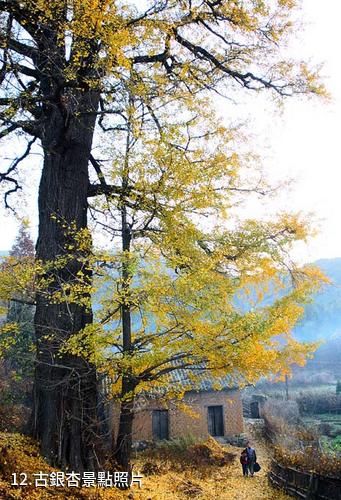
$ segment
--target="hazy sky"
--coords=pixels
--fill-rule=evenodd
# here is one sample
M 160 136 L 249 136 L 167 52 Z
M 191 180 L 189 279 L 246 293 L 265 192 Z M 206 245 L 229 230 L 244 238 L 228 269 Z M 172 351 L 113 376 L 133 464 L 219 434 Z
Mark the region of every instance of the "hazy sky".
M 296 180 L 290 192 L 273 201 L 272 209 L 276 211 L 281 208 L 315 213 L 315 219 L 319 221 L 320 233 L 307 247 L 297 249 L 301 260 L 310 261 L 325 257 L 341 257 L 341 161 L 340 157 L 341 101 L 341 80 L 340 37 L 341 0 L 303 0 L 302 5 L 302 16 L 306 26 L 304 32 L 299 33 L 289 50 L 299 57 L 310 58 L 314 62 L 324 62 L 322 73 L 325 77 L 325 82 L 332 96 L 331 104 L 308 101 L 288 100 L 280 117 L 276 116 L 264 98 L 251 101 L 247 98 L 236 108 L 241 117 L 248 119 L 256 148 L 264 157 L 264 165 L 270 176 L 275 179 L 290 177 Z M 0 250 L 10 249 L 17 230 L 16 222 L 10 214 L 0 209 Z M 32 219 L 33 232 L 36 233 L 35 201 L 33 196 L 27 202 L 26 214 Z M 24 179 L 27 188 L 37 176 Z
M 315 219 L 319 221 L 320 235 L 306 247 L 300 249 L 305 260 L 310 261 L 319 258 L 341 256 L 341 228 L 340 224 L 341 206 L 341 168 L 340 149 L 341 101 L 341 69 L 339 49 L 340 43 L 340 34 L 339 21 L 341 17 L 341 0 L 304 0 L 303 5 L 304 20 L 306 24 L 305 32 L 300 34 L 291 50 L 304 57 L 311 57 L 312 61 L 324 62 L 322 73 L 325 77 L 325 83 L 332 96 L 331 104 L 315 101 L 287 101 L 283 115 L 277 118 L 267 113 L 254 118 L 255 128 L 262 133 L 258 140 L 271 148 L 267 152 L 266 166 L 268 170 L 276 175 L 287 176 L 296 180 L 291 193 L 285 195 L 281 201 L 281 207 L 315 213 Z

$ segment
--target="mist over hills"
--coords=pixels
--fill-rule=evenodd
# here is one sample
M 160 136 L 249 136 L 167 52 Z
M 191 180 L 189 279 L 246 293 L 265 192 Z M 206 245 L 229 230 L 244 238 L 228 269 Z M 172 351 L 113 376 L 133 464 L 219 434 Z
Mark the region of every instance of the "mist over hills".
M 316 294 L 312 303 L 306 305 L 304 316 L 294 329 L 294 334 L 297 339 L 306 341 L 325 340 L 335 340 L 341 337 L 341 258 L 334 258 L 332 259 L 323 259 L 319 260 L 314 263 L 330 278 L 331 284 L 325 286 Z

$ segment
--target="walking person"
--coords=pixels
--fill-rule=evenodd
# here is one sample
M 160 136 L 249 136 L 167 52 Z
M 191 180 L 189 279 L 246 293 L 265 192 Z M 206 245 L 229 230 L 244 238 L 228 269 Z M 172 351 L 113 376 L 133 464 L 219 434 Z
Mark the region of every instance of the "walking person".
M 248 463 L 247 465 L 248 459 L 246 449 L 242 451 L 240 458 L 240 462 L 242 466 L 243 476 L 248 476 Z
M 248 471 L 250 474 L 252 478 L 254 474 L 254 466 L 257 460 L 256 453 L 255 449 L 252 447 L 250 442 L 247 442 L 247 445 L 244 451 L 246 452 L 247 458 L 247 465 Z

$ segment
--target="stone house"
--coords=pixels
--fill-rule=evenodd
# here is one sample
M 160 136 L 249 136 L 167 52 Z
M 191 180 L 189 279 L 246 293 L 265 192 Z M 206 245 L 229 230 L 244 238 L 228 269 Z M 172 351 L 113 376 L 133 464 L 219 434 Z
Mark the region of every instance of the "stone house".
M 191 388 L 186 370 L 179 369 L 172 372 L 171 379 L 172 383 L 183 384 L 186 389 L 183 401 L 190 410 L 190 412 L 183 410 L 175 401 L 165 404 L 161 396 L 145 397 L 142 404 L 138 401 L 133 426 L 133 442 L 142 441 L 169 439 L 183 437 L 190 435 L 196 438 L 205 438 L 210 435 L 216 437 L 229 437 L 239 435 L 244 431 L 242 402 L 239 389 L 232 384 L 230 377 L 218 380 L 221 390 L 213 389 L 217 384 L 217 380 L 206 374 L 202 376 L 196 387 Z M 117 432 L 119 417 L 119 409 L 115 407 L 112 414 L 113 434 Z

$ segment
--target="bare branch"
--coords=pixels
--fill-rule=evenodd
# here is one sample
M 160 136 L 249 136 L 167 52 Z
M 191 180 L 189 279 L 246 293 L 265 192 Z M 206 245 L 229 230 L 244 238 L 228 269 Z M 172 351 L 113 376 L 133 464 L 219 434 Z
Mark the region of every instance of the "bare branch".
M 204 60 L 213 64 L 215 68 L 230 76 L 241 85 L 252 90 L 256 90 L 260 87 L 252 86 L 252 82 L 258 82 L 262 87 L 271 89 L 282 95 L 286 95 L 284 88 L 286 87 L 279 86 L 268 80 L 257 76 L 250 72 L 242 73 L 233 70 L 225 65 L 225 62 L 221 61 L 206 49 L 198 45 L 192 43 L 180 35 L 177 30 L 174 30 L 176 41 L 200 59 Z
M 37 59 L 38 54 L 38 50 L 33 47 L 34 46 L 27 45 L 21 42 L 11 38 L 11 39 L 8 40 L 8 48 L 23 56 L 30 58 L 32 61 L 36 61 Z
M 20 128 L 20 125 L 16 123 L 9 126 L 9 127 L 1 131 L 0 132 L 0 139 L 7 136 L 12 132 Z
M 17 298 L 12 298 L 11 297 L 10 302 L 13 302 L 22 304 L 32 306 L 36 305 L 36 302 L 34 301 L 25 300 Z
M 41 138 L 42 130 L 42 122 L 38 120 L 18 120 L 16 121 L 11 119 L 5 118 L 3 124 L 4 125 L 8 125 L 8 127 L 0 132 L 0 139 L 8 135 L 12 132 L 18 129 L 22 129 L 23 131 L 36 138 Z M 1 115 L 0 118 L 4 118 Z
M 6 172 L 0 173 L 0 184 L 2 181 L 12 183 L 13 187 L 5 192 L 4 197 L 4 203 L 6 208 L 11 210 L 15 213 L 15 209 L 9 205 L 8 200 L 9 196 L 14 193 L 21 189 L 22 189 L 17 180 L 10 175 L 15 172 L 20 163 L 29 155 L 32 147 L 37 138 L 35 137 L 29 141 L 25 150 L 23 154 L 17 158 L 15 160 L 10 166 Z

